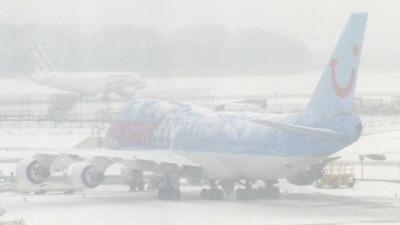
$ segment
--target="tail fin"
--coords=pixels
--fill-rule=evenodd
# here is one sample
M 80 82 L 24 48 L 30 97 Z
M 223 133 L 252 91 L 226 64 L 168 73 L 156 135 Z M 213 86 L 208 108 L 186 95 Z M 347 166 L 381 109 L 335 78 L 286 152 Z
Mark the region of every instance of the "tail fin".
M 346 114 L 352 113 L 353 109 L 355 88 L 357 81 L 357 76 L 363 42 L 364 34 L 367 18 L 367 13 L 353 13 L 350 17 L 338 42 L 330 60 L 324 71 L 321 80 L 316 88 L 309 104 L 306 110 L 307 113 L 319 115 Z
M 44 50 L 37 44 L 34 45 L 34 51 L 33 49 L 32 53 L 37 64 L 38 69 L 41 71 L 53 71 L 55 70 L 54 67 L 49 59 L 46 54 Z

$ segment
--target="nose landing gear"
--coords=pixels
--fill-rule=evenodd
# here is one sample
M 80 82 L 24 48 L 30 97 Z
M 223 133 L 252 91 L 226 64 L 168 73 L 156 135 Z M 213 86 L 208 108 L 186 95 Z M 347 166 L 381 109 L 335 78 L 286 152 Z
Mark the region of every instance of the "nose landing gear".
M 225 192 L 223 188 L 214 180 L 212 180 L 211 182 L 210 180 L 209 188 L 203 188 L 201 191 L 200 195 L 201 199 L 206 200 L 223 200 L 225 197 Z
M 181 198 L 180 185 L 179 181 L 179 177 L 169 176 L 168 176 L 164 178 L 164 179 L 160 184 L 158 190 L 158 198 L 164 200 L 178 200 Z

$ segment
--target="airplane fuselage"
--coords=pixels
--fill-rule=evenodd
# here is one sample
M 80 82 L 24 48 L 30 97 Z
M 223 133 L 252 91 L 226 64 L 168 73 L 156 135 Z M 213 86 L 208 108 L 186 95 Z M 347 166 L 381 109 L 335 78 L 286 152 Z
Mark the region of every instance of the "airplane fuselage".
M 201 165 L 205 171 L 209 171 L 209 176 L 215 176 L 219 178 L 256 177 L 267 179 L 272 177 L 283 176 L 304 168 L 312 163 L 317 162 L 341 149 L 357 140 L 361 132 L 360 121 L 356 115 L 350 115 L 336 116 L 329 120 L 302 114 L 287 118 L 288 123 L 331 129 L 346 134 L 337 138 L 318 136 L 312 136 L 279 130 L 256 123 L 253 119 L 240 114 L 228 114 L 216 112 L 208 109 L 178 102 L 165 102 L 154 100 L 141 100 L 133 103 L 122 111 L 117 121 L 112 124 L 108 132 L 108 137 L 116 140 L 121 148 L 162 149 L 170 150 Z
M 72 92 L 87 96 L 93 96 L 99 93 L 108 93 L 114 92 L 119 93 L 123 92 L 132 93 L 140 89 L 144 88 L 145 84 L 137 74 L 129 73 L 87 72 L 40 72 L 34 75 L 33 80 L 38 83 L 65 91 Z

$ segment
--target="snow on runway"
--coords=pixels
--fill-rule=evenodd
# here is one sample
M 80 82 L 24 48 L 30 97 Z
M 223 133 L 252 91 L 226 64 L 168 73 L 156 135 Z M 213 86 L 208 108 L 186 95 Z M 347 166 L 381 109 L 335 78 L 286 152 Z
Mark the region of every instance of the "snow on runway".
M 357 188 L 339 191 L 333 190 L 318 190 L 311 187 L 298 188 L 289 185 L 286 189 L 290 192 L 283 195 L 282 199 L 276 200 L 262 200 L 238 201 L 231 199 L 224 201 L 208 201 L 200 200 L 198 196 L 198 188 L 183 187 L 184 196 L 181 201 L 163 201 L 155 199 L 155 193 L 150 192 L 142 193 L 128 193 L 125 188 L 115 187 L 103 187 L 88 191 L 84 194 L 64 195 L 19 195 L 4 193 L 0 195 L 1 203 L 8 211 L 6 218 L 13 219 L 23 217 L 29 225 L 68 225 L 135 224 L 162 224 L 187 225 L 185 224 L 202 225 L 248 225 L 271 224 L 400 224 L 400 198 L 376 195 L 374 189 L 388 186 L 387 184 L 374 184 L 370 190 L 364 189 L 372 185 L 360 184 L 364 197 L 352 197 L 352 193 L 358 192 Z M 394 186 L 400 189 L 400 185 L 390 184 Z M 297 192 L 290 190 L 295 188 Z M 335 195 L 329 194 L 334 191 Z

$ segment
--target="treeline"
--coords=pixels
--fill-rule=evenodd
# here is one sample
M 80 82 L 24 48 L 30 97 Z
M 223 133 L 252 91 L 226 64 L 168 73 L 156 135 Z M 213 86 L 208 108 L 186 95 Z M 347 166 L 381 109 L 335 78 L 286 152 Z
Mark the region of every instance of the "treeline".
M 296 72 L 304 70 L 312 55 L 304 43 L 269 31 L 257 29 L 247 29 L 234 32 L 219 26 L 200 26 L 183 28 L 167 35 L 163 35 L 151 29 L 128 25 L 108 26 L 62 25 L 18 25 L 0 24 L 0 73 L 19 73 L 28 74 L 35 70 L 36 66 L 32 53 L 34 43 L 39 44 L 45 51 L 57 69 L 61 71 L 129 71 L 141 73 L 145 76 L 203 76 L 226 75 L 260 75 L 278 73 Z

